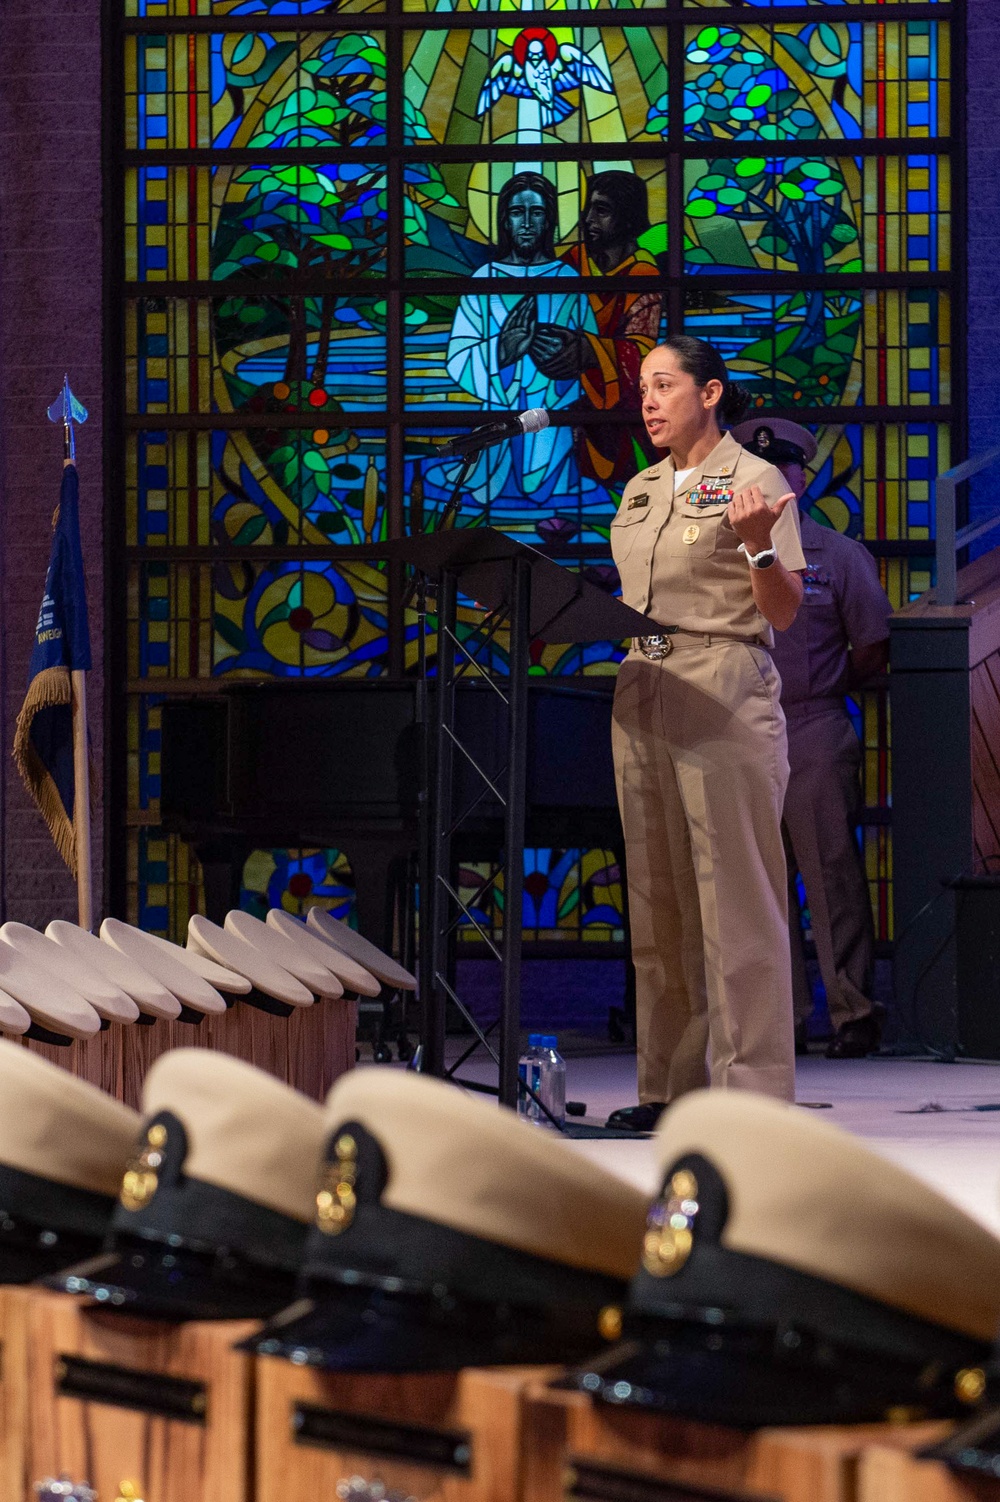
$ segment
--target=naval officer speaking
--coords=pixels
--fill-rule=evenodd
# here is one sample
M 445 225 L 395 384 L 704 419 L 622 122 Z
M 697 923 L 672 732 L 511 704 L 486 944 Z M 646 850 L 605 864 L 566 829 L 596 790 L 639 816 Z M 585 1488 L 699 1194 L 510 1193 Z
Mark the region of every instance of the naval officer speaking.
M 608 1124 L 649 1131 L 667 1102 L 706 1084 L 794 1099 L 794 1043 L 785 861 L 780 827 L 789 762 L 778 675 L 770 659 L 773 631 L 790 627 L 803 597 L 803 558 L 795 499 L 777 468 L 742 448 L 722 427 L 740 420 L 747 399 L 730 381 L 723 360 L 711 344 L 674 334 L 642 361 L 640 391 L 645 429 L 663 458 L 628 482 L 610 532 L 625 603 L 650 616 L 650 635 L 636 639 L 618 674 L 612 732 L 618 796 L 625 838 L 636 996 L 639 1105 L 614 1111 Z

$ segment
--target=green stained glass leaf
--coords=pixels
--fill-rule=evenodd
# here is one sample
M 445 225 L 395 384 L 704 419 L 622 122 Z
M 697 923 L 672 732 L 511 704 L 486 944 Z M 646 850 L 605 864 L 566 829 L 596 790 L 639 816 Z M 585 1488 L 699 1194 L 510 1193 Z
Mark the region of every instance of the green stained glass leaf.
M 833 59 L 842 59 L 844 55 L 845 38 L 835 27 L 823 21 L 817 28 L 817 35 L 822 44 Z
M 253 49 L 255 39 L 252 34 L 248 34 L 240 39 L 236 44 L 233 50 L 232 57 L 232 65 L 234 69 L 241 63 L 249 56 Z
M 709 49 L 713 47 L 719 39 L 720 33 L 719 28 L 712 26 L 701 29 L 696 39 L 697 46 L 702 49 Z
M 753 157 L 747 157 L 735 162 L 735 172 L 738 177 L 746 179 L 761 175 L 766 169 L 767 164 L 765 159 Z
M 316 518 L 314 523 L 325 536 L 333 536 L 350 531 L 349 523 L 343 512 L 336 510 L 324 512 Z
M 578 888 L 573 888 L 558 910 L 558 919 L 561 920 L 565 918 L 576 909 L 580 901 L 580 893 Z
M 233 546 L 248 546 L 254 544 L 267 527 L 267 519 L 263 514 L 259 514 L 250 518 L 241 526 L 232 540 Z
M 687 210 L 690 215 L 695 218 L 709 218 L 717 212 L 716 204 L 711 199 L 699 198 L 689 202 Z
M 223 615 L 215 613 L 213 617 L 213 624 L 215 632 L 231 647 L 238 652 L 246 650 L 246 638 L 244 632 L 233 622 Z
M 735 207 L 744 204 L 747 198 L 747 193 L 741 188 L 733 186 L 720 189 L 717 196 L 719 202 L 727 206 Z
M 778 192 L 788 199 L 795 200 L 801 200 L 805 198 L 805 192 L 797 183 L 787 182 L 781 182 L 778 186 Z
M 288 601 L 282 601 L 273 607 L 258 624 L 258 631 L 262 633 L 276 623 L 287 620 L 291 612 L 291 607 Z
M 808 72 L 812 73 L 816 71 L 816 63 L 806 46 L 798 36 L 791 33 L 782 33 L 781 42 L 783 49 L 790 54 L 797 63 Z
M 835 241 L 844 244 L 849 243 L 857 238 L 857 232 L 855 227 L 849 223 L 842 222 L 835 225 L 830 232 L 830 238 Z

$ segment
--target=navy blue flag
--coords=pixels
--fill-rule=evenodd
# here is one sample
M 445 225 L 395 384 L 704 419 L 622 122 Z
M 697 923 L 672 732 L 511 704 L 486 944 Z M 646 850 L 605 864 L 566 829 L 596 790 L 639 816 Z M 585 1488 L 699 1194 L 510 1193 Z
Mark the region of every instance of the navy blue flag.
M 74 823 L 74 768 L 71 671 L 91 668 L 91 652 L 79 520 L 78 474 L 74 464 L 65 465 L 59 506 L 55 516 L 53 541 L 29 669 L 27 694 L 17 721 L 13 754 L 22 776 L 49 827 L 58 850 L 75 876 L 76 850 Z

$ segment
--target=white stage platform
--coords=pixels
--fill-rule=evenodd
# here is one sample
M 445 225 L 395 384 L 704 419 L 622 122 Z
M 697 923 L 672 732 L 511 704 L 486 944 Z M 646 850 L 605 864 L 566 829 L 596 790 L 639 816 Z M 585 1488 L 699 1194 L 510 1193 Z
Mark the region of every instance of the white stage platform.
M 811 1057 L 797 1061 L 797 1099 L 804 1103 L 826 1103 L 831 1107 L 815 1114 L 863 1137 L 873 1148 L 927 1181 L 1000 1235 L 1000 1064 L 944 1063 L 890 1059 L 834 1061 Z M 589 1121 L 601 1124 L 612 1109 L 636 1101 L 635 1062 L 631 1055 L 620 1053 L 567 1060 L 567 1098 L 586 1101 Z M 574 1148 L 653 1194 L 658 1187 L 650 1140 L 573 1142 Z M 471 1078 L 495 1082 L 495 1071 L 477 1060 L 470 1060 L 461 1071 Z M 979 1111 L 976 1106 L 997 1106 L 996 1111 Z M 943 1110 L 920 1111 L 930 1104 Z

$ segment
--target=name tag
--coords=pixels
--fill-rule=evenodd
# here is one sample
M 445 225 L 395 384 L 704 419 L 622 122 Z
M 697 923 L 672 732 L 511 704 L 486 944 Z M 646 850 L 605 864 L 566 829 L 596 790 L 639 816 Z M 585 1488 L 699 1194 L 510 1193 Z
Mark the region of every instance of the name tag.
M 705 508 L 712 506 L 728 505 L 732 501 L 734 492 L 732 486 L 725 477 L 704 477 L 698 485 L 690 493 L 687 499 L 687 504 L 697 508 Z
M 648 506 L 649 502 L 649 498 L 648 493 L 642 493 L 631 498 L 628 503 L 627 510 L 639 509 Z

